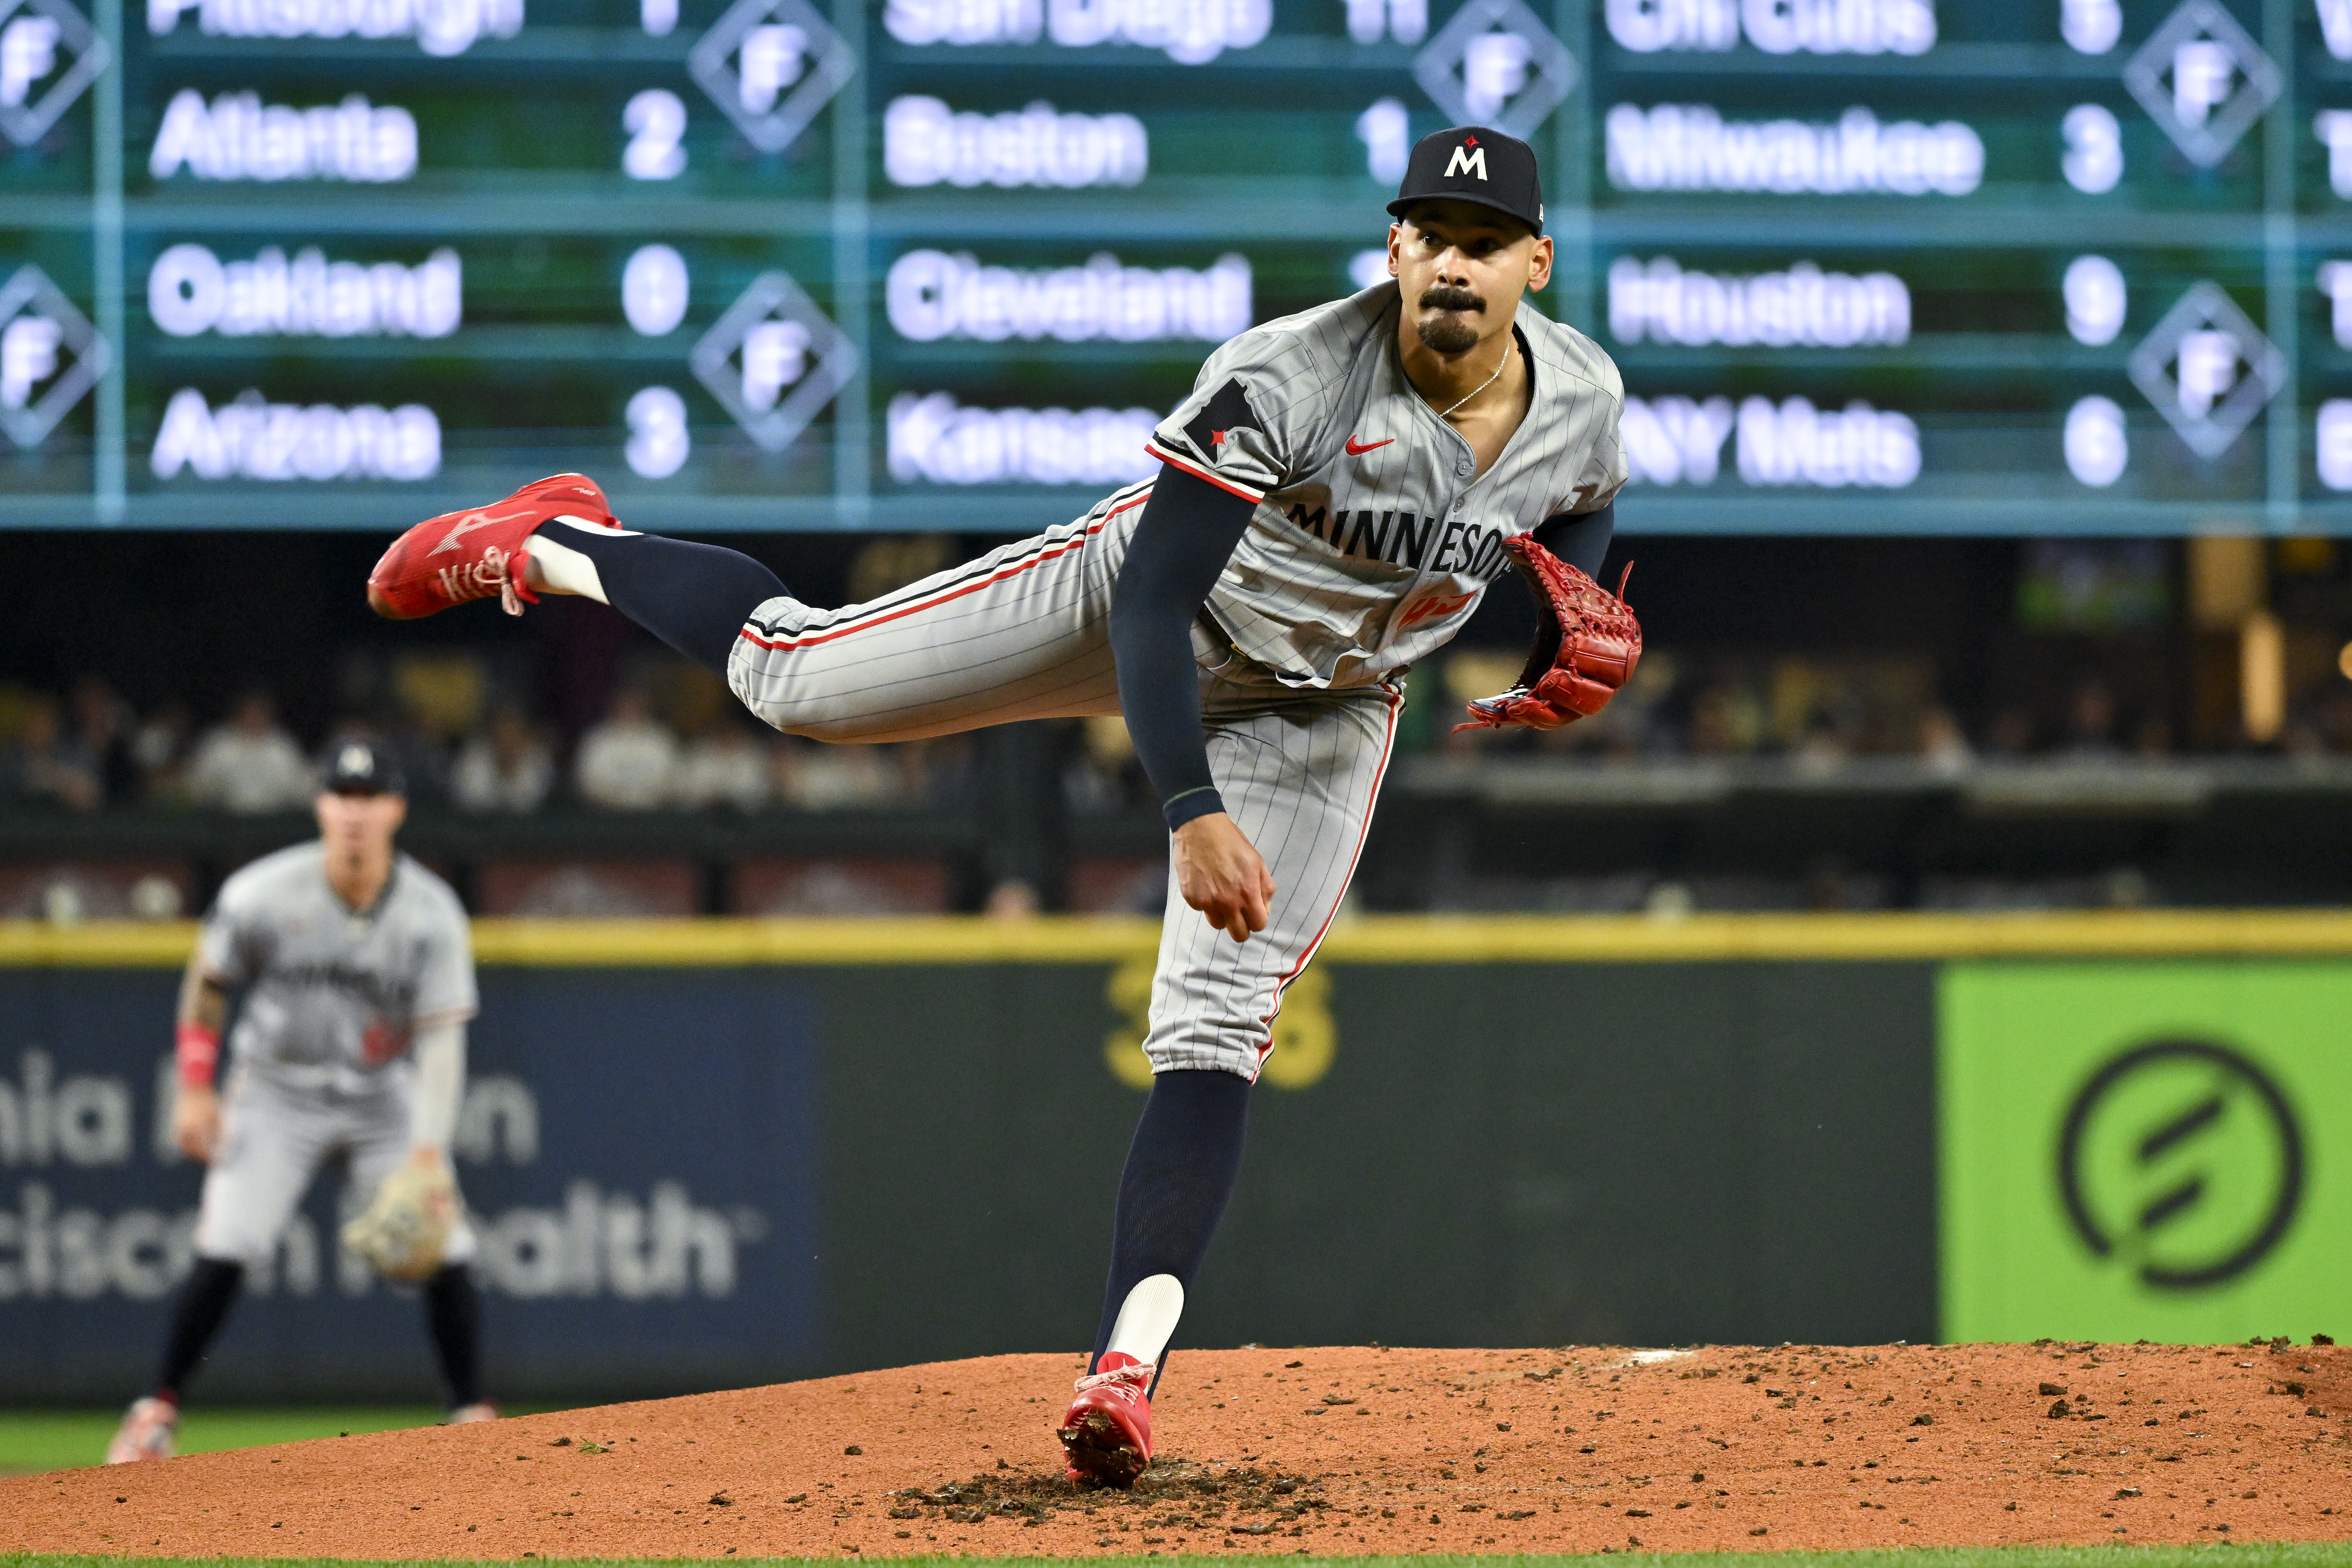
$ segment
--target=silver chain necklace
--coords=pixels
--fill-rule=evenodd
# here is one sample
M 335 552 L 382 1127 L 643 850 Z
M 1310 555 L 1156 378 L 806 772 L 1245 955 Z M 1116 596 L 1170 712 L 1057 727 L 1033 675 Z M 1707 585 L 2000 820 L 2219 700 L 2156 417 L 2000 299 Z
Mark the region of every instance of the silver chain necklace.
M 1496 371 L 1475 389 L 1442 412 L 1439 416 L 1441 419 L 1448 418 L 1452 414 L 1484 392 L 1497 380 L 1512 356 L 1512 348 L 1507 344 L 1506 353 L 1498 362 Z

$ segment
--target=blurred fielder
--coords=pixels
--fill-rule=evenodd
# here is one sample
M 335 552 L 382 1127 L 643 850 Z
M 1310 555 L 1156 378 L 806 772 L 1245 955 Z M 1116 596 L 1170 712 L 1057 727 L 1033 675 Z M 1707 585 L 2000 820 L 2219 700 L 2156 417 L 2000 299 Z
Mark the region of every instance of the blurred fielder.
M 465 1024 L 478 1009 L 468 929 L 462 905 L 448 886 L 392 844 L 406 809 L 401 779 L 370 745 L 338 746 L 315 805 L 322 836 L 251 863 L 226 881 L 184 975 L 175 1039 L 180 1085 L 172 1123 L 179 1148 L 207 1165 L 194 1240 L 195 1266 L 178 1300 L 153 1392 L 132 1404 L 107 1451 L 110 1464 L 172 1454 L 183 1387 L 224 1322 L 249 1268 L 264 1267 L 314 1176 L 329 1163 L 344 1163 L 352 1191 L 373 1194 L 368 1208 L 343 1228 L 342 1241 L 388 1278 L 421 1285 L 453 1423 L 494 1419 L 479 1391 L 479 1300 L 466 1264 L 475 1249 L 448 1161 L 465 1074 Z M 226 1089 L 215 1091 L 215 1069 L 233 994 L 237 1004 Z

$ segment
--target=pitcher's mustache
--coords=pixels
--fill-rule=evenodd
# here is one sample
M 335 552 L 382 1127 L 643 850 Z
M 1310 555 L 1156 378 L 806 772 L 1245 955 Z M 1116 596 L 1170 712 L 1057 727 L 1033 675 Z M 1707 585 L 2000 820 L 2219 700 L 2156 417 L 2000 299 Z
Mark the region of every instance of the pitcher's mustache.
M 1467 289 L 1440 285 L 1427 289 L 1417 302 L 1423 310 L 1453 310 L 1482 312 L 1486 307 L 1483 298 Z

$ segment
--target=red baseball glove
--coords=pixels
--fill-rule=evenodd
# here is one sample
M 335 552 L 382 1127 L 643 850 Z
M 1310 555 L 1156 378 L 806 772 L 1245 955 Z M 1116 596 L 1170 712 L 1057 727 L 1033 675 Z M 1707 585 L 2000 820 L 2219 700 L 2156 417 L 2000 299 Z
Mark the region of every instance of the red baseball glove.
M 1642 632 L 1636 617 L 1621 597 L 1632 568 L 1629 563 L 1613 595 L 1576 566 L 1562 561 L 1526 534 L 1507 538 L 1505 548 L 1544 613 L 1527 667 L 1511 690 L 1468 703 L 1469 721 L 1454 729 L 1523 727 L 1549 730 L 1598 713 L 1634 673 L 1642 653 Z

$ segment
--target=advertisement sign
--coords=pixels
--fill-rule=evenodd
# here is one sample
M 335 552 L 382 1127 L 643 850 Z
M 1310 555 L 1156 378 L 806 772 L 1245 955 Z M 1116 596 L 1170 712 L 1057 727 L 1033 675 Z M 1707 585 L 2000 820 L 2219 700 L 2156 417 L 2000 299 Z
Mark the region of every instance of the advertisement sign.
M 789 1376 L 822 1354 L 816 1009 L 808 988 L 787 976 L 712 972 L 596 974 L 486 970 L 454 1154 L 481 1245 L 475 1273 L 485 1292 L 486 1361 L 500 1391 L 662 1390 Z M 129 1397 L 143 1390 L 163 1342 L 172 1297 L 190 1268 L 201 1173 L 169 1140 L 171 972 L 12 971 L 0 973 L 0 1390 L 21 1401 Z M 191 1391 L 202 1399 L 436 1397 L 422 1307 L 414 1289 L 388 1285 L 336 1242 L 339 1226 L 361 1202 L 331 1159 L 240 1301 Z
M 2352 966 L 2336 961 L 1950 964 L 1939 978 L 1942 1339 L 1965 1342 L 2054 1338 L 2220 1343 L 2261 1335 L 2343 1331 L 2352 1294 L 2352 1188 L 2345 1175 L 2352 1143 L 2352 1057 L 2343 1038 L 2352 1010 Z

